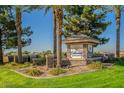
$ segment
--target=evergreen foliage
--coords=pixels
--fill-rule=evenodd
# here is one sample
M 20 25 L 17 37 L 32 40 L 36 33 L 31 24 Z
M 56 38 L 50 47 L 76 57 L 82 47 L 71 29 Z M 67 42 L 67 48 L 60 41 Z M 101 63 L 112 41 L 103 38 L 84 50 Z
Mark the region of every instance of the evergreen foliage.
M 63 28 L 64 32 L 64 36 L 66 37 L 72 35 L 80 34 L 84 34 L 99 40 L 104 44 L 105 43 L 110 39 L 106 38 L 101 38 L 100 36 L 106 29 L 110 24 L 111 22 L 105 20 L 106 16 L 106 11 L 100 6 L 84 6 L 76 5 L 72 6 L 74 5 L 70 6 L 70 8 L 65 8 L 64 21 Z
M 2 48 L 7 48 L 9 44 L 10 43 L 8 43 L 10 38 L 12 38 L 12 35 L 15 29 L 15 22 L 11 14 L 10 9 L 11 11 L 11 6 L 0 6 L 0 24 L 1 38 L 0 38 L 2 42 L 1 43 Z

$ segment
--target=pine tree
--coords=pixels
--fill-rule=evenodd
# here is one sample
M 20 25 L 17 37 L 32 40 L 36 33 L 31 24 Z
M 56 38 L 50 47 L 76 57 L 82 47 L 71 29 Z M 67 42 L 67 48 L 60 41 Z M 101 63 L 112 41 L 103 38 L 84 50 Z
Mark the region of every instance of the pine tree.
M 78 34 L 84 34 L 97 39 L 101 41 L 101 43 L 105 43 L 110 39 L 106 38 L 100 38 L 99 35 L 103 33 L 111 22 L 109 22 L 105 20 L 106 16 L 106 11 L 104 11 L 104 9 L 99 6 L 81 6 L 78 5 L 74 6 L 70 6 L 70 8 L 64 10 L 67 12 L 64 14 L 64 23 L 63 27 L 64 29 L 64 33 L 65 37 L 75 34 L 75 35 Z
M 0 6 L 0 64 L 3 64 L 3 47 L 4 49 L 7 48 L 8 43 L 9 39 L 10 38 L 12 38 L 10 36 L 11 32 L 12 34 L 15 29 L 15 25 L 13 17 L 11 15 L 11 6 Z

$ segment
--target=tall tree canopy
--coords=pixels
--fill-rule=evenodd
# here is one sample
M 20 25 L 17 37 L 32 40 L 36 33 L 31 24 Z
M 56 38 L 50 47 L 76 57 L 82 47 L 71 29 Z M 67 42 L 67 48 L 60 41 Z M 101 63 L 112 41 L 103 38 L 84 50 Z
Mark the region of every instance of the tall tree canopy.
M 9 43 L 7 43 L 11 41 L 9 41 L 10 39 L 11 38 L 12 38 L 10 34 L 12 34 L 15 29 L 15 23 L 13 18 L 11 14 L 11 6 L 0 6 L 0 64 L 3 64 L 3 48 L 8 48 Z
M 106 16 L 106 11 L 104 11 L 104 9 L 102 7 L 98 6 L 83 6 L 78 5 L 74 6 L 70 6 L 70 8 L 65 8 L 65 12 L 66 11 L 64 15 L 64 22 L 63 26 L 64 34 L 65 37 L 75 34 L 84 34 L 92 37 L 97 39 L 101 41 L 101 43 L 105 43 L 110 39 L 106 38 L 100 38 L 100 36 L 99 35 L 103 33 L 111 22 L 109 22 L 105 20 Z
M 106 11 L 110 13 L 110 12 L 114 12 L 115 16 L 116 23 L 115 21 L 116 25 L 116 57 L 120 57 L 120 35 L 121 31 L 120 33 L 121 22 L 121 18 L 123 14 L 122 14 L 124 11 L 124 6 L 122 5 L 112 5 L 110 6 L 102 6 Z
M 17 34 L 16 27 L 15 22 L 16 24 L 15 19 L 15 17 L 14 13 L 15 14 L 14 8 L 15 10 L 15 6 L 0 6 L 0 64 L 3 64 L 3 47 L 4 49 L 17 48 L 18 44 L 17 43 Z M 22 47 L 29 45 L 31 43 L 31 39 L 28 37 L 32 34 L 31 27 L 29 26 L 25 27 L 22 27 L 22 32 L 21 34 L 22 38 L 21 36 Z M 30 6 L 25 6 L 25 7 L 26 8 L 22 8 L 20 9 L 24 9 L 20 11 L 27 12 L 32 11 L 29 9 L 28 11 L 28 8 L 30 8 Z M 18 6 L 20 7 L 24 7 L 24 6 Z
M 11 14 L 11 6 L 1 6 L 0 9 L 0 13 L 1 11 L 0 16 L 0 29 L 1 33 L 2 47 L 5 48 L 10 48 L 8 47 L 9 43 L 8 43 L 10 38 L 12 38 L 12 34 L 14 33 L 15 27 L 15 22 L 12 15 Z
M 16 23 L 15 23 L 17 35 L 17 39 L 18 53 L 18 62 L 21 63 L 23 62 L 22 53 L 22 47 L 23 47 L 28 44 L 30 44 L 31 39 L 26 38 L 26 36 L 30 36 L 32 33 L 32 31 L 31 31 L 29 26 L 28 26 L 24 28 L 22 26 L 22 13 L 26 11 L 27 13 L 29 6 L 15 6 L 16 16 L 16 20 L 15 18 Z
M 21 34 L 21 38 L 22 42 L 21 40 L 22 44 L 22 48 L 23 47 L 27 46 L 31 44 L 31 38 L 30 37 L 33 33 L 32 29 L 31 31 L 31 26 L 22 26 L 21 30 L 22 30 Z M 20 9 L 21 15 L 23 18 L 23 13 L 25 12 L 29 13 L 34 10 L 30 10 L 31 6 L 14 6 L 14 10 L 16 7 Z M 15 45 L 15 49 L 17 47 L 17 43 L 15 43 L 14 47 Z M 21 25 L 23 23 L 21 19 Z M 16 37 L 17 39 L 17 35 L 16 35 L 15 39 Z M 17 40 L 16 38 L 16 41 L 14 42 L 17 42 Z M 17 31 L 16 31 L 15 35 L 16 33 L 17 34 Z M 15 15 L 14 14 L 14 16 L 15 16 Z M 15 19 L 15 21 L 16 21 L 16 20 Z M 16 24 L 15 23 L 15 25 L 16 25 Z
M 121 18 L 123 9 L 124 11 L 124 6 L 118 5 L 114 5 L 116 6 L 112 6 L 113 9 L 115 13 L 116 21 L 116 57 L 120 57 L 120 28 L 121 24 L 120 26 L 121 22 Z

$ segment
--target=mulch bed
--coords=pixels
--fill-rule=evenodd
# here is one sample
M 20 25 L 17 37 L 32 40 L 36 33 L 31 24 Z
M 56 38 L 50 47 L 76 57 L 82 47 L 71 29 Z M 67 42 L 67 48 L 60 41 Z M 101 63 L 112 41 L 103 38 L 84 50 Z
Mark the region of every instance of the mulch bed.
M 64 73 L 54 76 L 48 73 L 48 69 L 47 71 L 45 66 L 30 66 L 32 67 L 20 68 L 22 69 L 12 70 L 15 72 L 22 75 L 27 77 L 36 79 L 45 78 L 59 77 L 64 76 L 72 75 L 82 73 L 89 72 L 93 72 L 97 70 L 98 69 L 91 69 L 86 66 L 74 66 L 69 68 L 65 68 L 66 72 L 67 73 Z M 27 70 L 32 68 L 36 68 L 42 71 L 43 73 L 39 76 L 31 76 L 26 73 L 26 69 Z M 108 68 L 110 68 L 114 65 L 111 63 L 103 63 L 104 66 Z
M 23 68 L 15 70 L 13 71 L 24 76 L 32 78 L 37 78 L 35 79 L 40 78 L 44 78 L 57 77 L 70 75 L 77 74 L 85 72 L 91 72 L 95 70 L 90 69 L 86 66 L 78 66 L 72 67 L 65 69 L 66 71 L 66 73 L 63 73 L 56 76 L 54 76 L 48 73 L 48 69 L 47 71 L 45 66 L 41 66 L 33 67 L 34 66 L 31 67 Z M 44 73 L 39 76 L 31 76 L 27 74 L 26 75 L 26 70 L 31 69 L 32 68 L 38 68 L 39 69 Z

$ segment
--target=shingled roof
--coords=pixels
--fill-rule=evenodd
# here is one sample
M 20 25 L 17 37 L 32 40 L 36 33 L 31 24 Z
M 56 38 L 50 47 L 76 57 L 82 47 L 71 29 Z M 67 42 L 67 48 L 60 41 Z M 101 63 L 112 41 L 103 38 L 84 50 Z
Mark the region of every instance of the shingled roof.
M 88 43 L 99 44 L 100 42 L 100 41 L 93 38 L 89 36 L 85 35 L 72 35 L 74 36 L 67 37 L 62 41 L 67 44 L 72 43 Z

